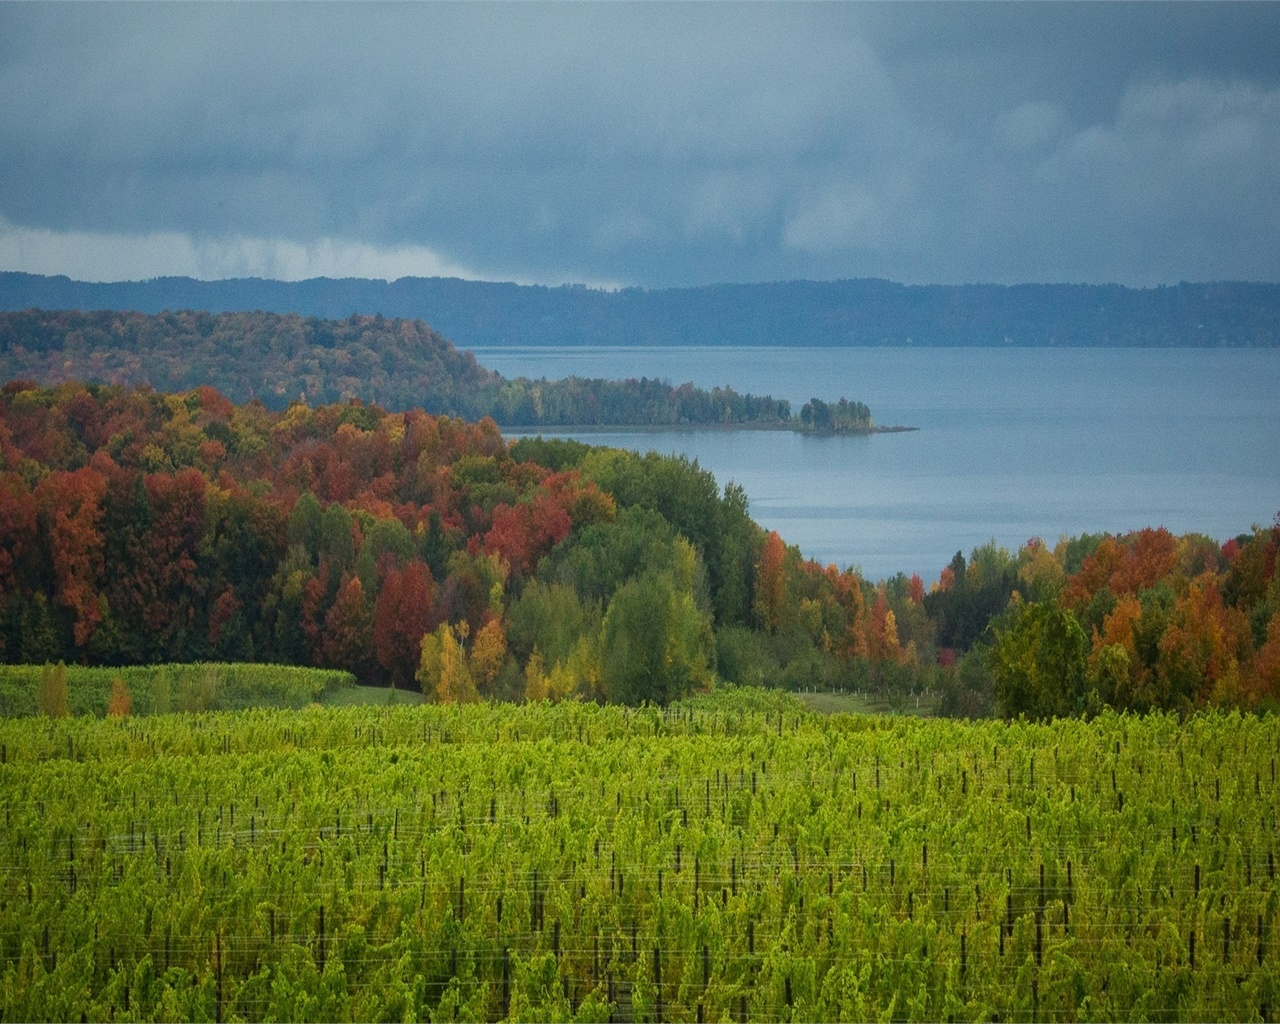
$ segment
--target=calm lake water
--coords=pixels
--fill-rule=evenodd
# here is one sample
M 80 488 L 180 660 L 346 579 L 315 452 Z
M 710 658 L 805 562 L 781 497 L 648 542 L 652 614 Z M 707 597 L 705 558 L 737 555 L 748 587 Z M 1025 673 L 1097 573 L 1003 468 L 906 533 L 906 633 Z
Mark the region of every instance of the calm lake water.
M 507 376 L 655 377 L 790 399 L 795 412 L 809 398 L 864 400 L 878 424 L 919 426 L 917 432 L 857 437 L 810 438 L 788 432 L 696 431 L 573 433 L 592 443 L 687 454 L 724 483 L 732 479 L 746 488 L 754 519 L 822 562 L 858 566 L 872 580 L 915 571 L 931 582 L 958 549 L 966 553 L 992 539 L 1013 550 L 1034 535 L 1052 542 L 1064 535 L 1164 525 L 1176 533 L 1199 531 L 1221 540 L 1273 519 L 1280 505 L 1280 350 L 810 349 L 689 347 L 671 348 L 509 348 L 475 349 L 479 362 Z

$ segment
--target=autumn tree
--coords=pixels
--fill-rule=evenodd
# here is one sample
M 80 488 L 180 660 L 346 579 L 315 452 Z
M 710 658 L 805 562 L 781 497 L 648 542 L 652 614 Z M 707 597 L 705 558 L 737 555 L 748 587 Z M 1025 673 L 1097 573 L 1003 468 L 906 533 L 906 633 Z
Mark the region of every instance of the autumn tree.
M 464 645 L 469 631 L 465 621 L 454 625 L 444 622 L 433 632 L 422 637 L 420 662 L 417 677 L 423 692 L 440 703 L 476 703 L 480 698 L 471 675 Z
M 756 570 L 755 598 L 753 608 L 757 622 L 767 632 L 775 632 L 781 627 L 786 608 L 785 545 L 777 531 L 771 531 L 765 540 Z
M 1152 688 L 1152 672 L 1139 653 L 1137 639 L 1140 634 L 1143 611 L 1143 604 L 1135 596 L 1123 596 L 1104 620 L 1102 630 L 1094 632 L 1093 649 L 1089 659 L 1089 670 L 1103 702 L 1120 709 L 1146 711 L 1156 706 L 1158 699 Z
M 549 695 L 549 683 L 545 670 L 544 662 L 540 652 L 535 648 L 528 659 L 525 669 L 525 690 L 524 694 L 526 702 L 536 703 L 546 700 Z
M 372 676 L 374 665 L 373 611 L 365 595 L 358 576 L 352 575 L 341 586 L 337 597 L 326 615 L 321 648 L 326 664 L 352 672 L 358 679 L 367 680 Z
M 1188 708 L 1210 702 L 1230 704 L 1242 703 L 1243 689 L 1239 676 L 1240 664 L 1247 658 L 1251 647 L 1248 623 L 1241 610 L 1225 607 L 1214 574 L 1207 572 L 1197 577 L 1175 604 L 1169 624 L 1160 641 L 1158 668 L 1164 699 L 1162 706 L 1169 708 Z
M 435 610 L 435 587 L 430 570 L 425 563 L 412 559 L 401 569 L 393 567 L 386 572 L 374 609 L 373 640 L 377 661 L 390 675 L 393 686 L 407 686 L 413 679 L 420 661 L 422 637 L 437 626 Z
M 865 631 L 867 657 L 874 662 L 900 662 L 903 654 L 900 644 L 895 613 L 889 606 L 885 589 L 882 585 L 877 591 L 876 600 L 871 611 L 868 627 Z
M 468 665 L 469 672 L 479 693 L 490 697 L 493 684 L 504 664 L 507 657 L 507 644 L 501 621 L 493 617 L 476 634 L 472 641 Z
M 55 602 L 71 614 L 73 640 L 77 647 L 85 646 L 104 616 L 99 591 L 103 569 L 102 502 L 106 487 L 105 477 L 90 465 L 73 472 L 55 472 L 44 478 L 36 487 L 35 496 L 55 582 Z
M 1018 554 L 1017 581 L 1024 598 L 1031 601 L 1043 601 L 1055 599 L 1063 587 L 1066 577 L 1065 571 L 1055 555 L 1040 538 L 1036 537 L 1029 540 Z
M 1246 684 L 1253 706 L 1276 708 L 1280 698 L 1280 614 L 1270 620 L 1265 641 L 1257 650 L 1250 666 Z
M 112 689 L 108 704 L 107 713 L 109 717 L 127 717 L 132 714 L 133 704 L 132 694 L 123 678 L 116 676 L 112 682 Z

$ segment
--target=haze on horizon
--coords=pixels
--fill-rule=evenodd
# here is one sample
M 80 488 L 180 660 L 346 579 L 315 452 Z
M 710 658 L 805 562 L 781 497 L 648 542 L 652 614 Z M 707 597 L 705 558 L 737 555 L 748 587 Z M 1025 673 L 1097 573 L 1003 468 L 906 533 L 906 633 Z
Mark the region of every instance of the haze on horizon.
M 880 277 L 910 283 L 1114 282 L 1138 287 L 1184 280 L 1280 280 L 1280 3 L 825 4 L 0 4 L 0 268 L 104 281 L 174 275 L 269 278 L 447 276 L 540 283 L 659 286 L 806 278 Z

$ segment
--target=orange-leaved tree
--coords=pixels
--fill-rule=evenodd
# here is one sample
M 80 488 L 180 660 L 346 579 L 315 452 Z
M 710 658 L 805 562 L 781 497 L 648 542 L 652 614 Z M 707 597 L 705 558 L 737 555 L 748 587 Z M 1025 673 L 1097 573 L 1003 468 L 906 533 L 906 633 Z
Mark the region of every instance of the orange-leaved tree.
M 126 683 L 123 678 L 117 676 L 113 679 L 111 695 L 108 703 L 107 714 L 111 717 L 127 717 L 132 714 L 133 704 L 133 697 Z

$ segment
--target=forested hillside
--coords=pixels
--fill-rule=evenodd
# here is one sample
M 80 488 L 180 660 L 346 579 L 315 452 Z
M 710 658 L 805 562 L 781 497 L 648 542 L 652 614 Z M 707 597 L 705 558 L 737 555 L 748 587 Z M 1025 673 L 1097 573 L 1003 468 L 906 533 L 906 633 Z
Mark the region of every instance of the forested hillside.
M 724 680 L 789 688 L 870 690 L 896 698 L 930 690 L 949 714 L 1065 714 L 1115 708 L 1272 707 L 1280 690 L 1280 522 L 1226 542 L 1147 529 L 1122 537 L 1080 537 L 1049 546 L 1033 539 L 1015 554 L 990 544 L 954 559 L 930 589 L 919 576 L 870 582 L 853 570 L 818 565 L 751 521 L 744 493 L 685 460 L 537 439 L 505 442 L 494 423 L 348 403 L 268 410 L 259 402 L 236 406 L 210 387 L 174 394 L 70 382 L 51 389 L 15 380 L 0 388 L 0 660 L 16 663 L 272 662 L 341 668 L 366 681 L 421 688 L 439 701 L 562 698 L 665 702 Z
M 437 278 L 403 278 L 393 282 L 355 279 L 285 282 L 256 279 L 205 281 L 173 277 L 140 282 L 100 284 L 18 273 L 0 273 L 0 309 L 63 309 L 271 311 L 337 319 L 355 313 L 424 319 L 465 348 L 499 345 L 736 345 L 1155 346 L 1280 346 L 1280 283 L 1193 283 L 1138 289 L 1106 284 L 906 285 L 880 280 L 800 281 L 608 292 L 576 286 L 548 287 Z
M 734 425 L 814 429 L 814 422 L 792 420 L 789 402 L 716 388 L 711 391 L 652 379 L 616 381 L 574 377 L 558 381 L 508 380 L 482 367 L 421 320 L 390 320 L 380 315 L 327 320 L 293 314 L 169 312 L 159 314 L 30 310 L 0 314 L 0 378 L 29 378 L 48 386 L 69 380 L 149 386 L 161 391 L 185 390 L 209 384 L 240 403 L 254 399 L 279 410 L 298 398 L 318 404 L 355 398 L 396 410 L 418 409 L 476 420 L 488 415 L 504 426 L 656 425 Z M 827 418 L 826 431 L 871 431 L 871 415 L 865 404 L 845 405 L 845 417 Z

